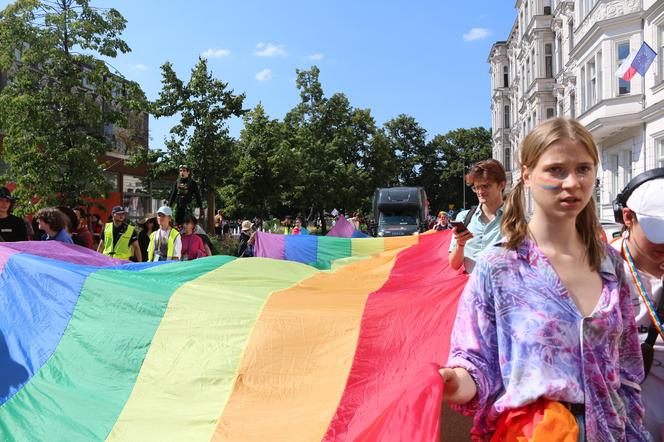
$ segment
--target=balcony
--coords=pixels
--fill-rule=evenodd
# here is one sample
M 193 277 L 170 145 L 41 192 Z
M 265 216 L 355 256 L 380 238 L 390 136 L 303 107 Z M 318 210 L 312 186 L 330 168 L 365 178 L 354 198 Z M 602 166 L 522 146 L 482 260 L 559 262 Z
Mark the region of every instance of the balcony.
M 642 104 L 642 96 L 635 94 L 601 100 L 578 116 L 578 120 L 590 131 L 598 142 L 602 142 L 603 140 L 629 128 L 640 126 L 643 122 L 641 118 Z

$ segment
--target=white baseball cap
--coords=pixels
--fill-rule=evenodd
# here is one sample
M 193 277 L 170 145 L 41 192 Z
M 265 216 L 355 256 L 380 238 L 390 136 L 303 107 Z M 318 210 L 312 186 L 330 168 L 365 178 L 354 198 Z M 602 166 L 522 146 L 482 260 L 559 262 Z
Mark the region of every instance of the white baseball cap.
M 646 182 L 635 189 L 627 201 L 626 205 L 631 210 L 637 214 L 637 218 L 640 225 L 649 241 L 656 244 L 660 244 L 664 243 L 664 178 L 658 178 Z
M 167 206 L 163 206 L 158 209 L 157 213 L 172 217 L 172 209 L 169 207 Z

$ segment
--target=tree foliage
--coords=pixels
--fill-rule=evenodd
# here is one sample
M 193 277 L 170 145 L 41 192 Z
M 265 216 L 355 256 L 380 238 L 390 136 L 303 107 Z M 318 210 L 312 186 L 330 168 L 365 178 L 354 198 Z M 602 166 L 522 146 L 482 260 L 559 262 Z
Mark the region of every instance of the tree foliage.
M 126 125 L 128 112 L 139 112 L 145 109 L 145 96 L 138 85 L 113 72 L 101 57 L 113 58 L 131 50 L 120 36 L 127 22 L 117 10 L 92 8 L 87 0 L 17 0 L 0 12 L 0 71 L 7 72 L 10 80 L 0 93 L 0 125 L 5 132 L 3 158 L 12 174 L 6 178 L 17 183 L 17 193 L 22 203 L 22 211 L 29 212 L 48 204 L 74 205 L 82 202 L 87 197 L 99 197 L 110 187 L 98 158 L 109 150 L 110 145 L 104 133 L 105 127 Z
M 245 98 L 244 94 L 236 95 L 232 89 L 228 89 L 228 84 L 214 77 L 208 69 L 207 60 L 200 57 L 191 72 L 190 79 L 186 84 L 178 78 L 171 63 L 167 62 L 162 65 L 162 89 L 157 100 L 152 104 L 153 113 L 157 118 L 165 116 L 178 116 L 179 122 L 170 129 L 170 137 L 166 142 L 167 153 L 165 164 L 170 165 L 174 172 L 180 164 L 187 164 L 191 169 L 193 175 L 199 184 L 202 194 L 207 197 L 208 211 L 208 223 L 212 220 L 216 190 L 224 184 L 224 180 L 232 171 L 231 167 L 234 141 L 229 134 L 227 122 L 232 117 L 242 116 L 245 112 L 242 107 Z

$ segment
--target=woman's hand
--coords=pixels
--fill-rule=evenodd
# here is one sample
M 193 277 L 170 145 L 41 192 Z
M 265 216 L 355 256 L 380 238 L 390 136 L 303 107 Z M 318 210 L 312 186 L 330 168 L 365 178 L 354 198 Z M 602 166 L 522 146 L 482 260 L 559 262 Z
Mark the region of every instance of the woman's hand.
M 443 367 L 439 371 L 443 381 L 443 401 L 456 404 L 465 404 L 474 398 L 477 392 L 477 388 L 475 383 L 468 371 L 462 368 L 447 368 Z

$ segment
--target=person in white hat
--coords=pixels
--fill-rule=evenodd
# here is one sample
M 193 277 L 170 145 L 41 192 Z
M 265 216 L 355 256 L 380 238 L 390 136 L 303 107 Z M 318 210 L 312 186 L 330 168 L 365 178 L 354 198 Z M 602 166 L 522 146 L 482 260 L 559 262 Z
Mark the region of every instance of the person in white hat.
M 613 247 L 621 252 L 624 259 L 626 276 L 632 285 L 632 297 L 637 325 L 642 344 L 646 378 L 641 387 L 645 410 L 644 423 L 656 442 L 664 440 L 664 336 L 662 332 L 661 324 L 664 319 L 664 291 L 663 287 L 664 271 L 664 167 L 645 172 L 634 178 L 618 196 L 614 204 L 615 219 L 626 227 L 622 236 L 612 243 Z
M 255 234 L 252 230 L 252 223 L 248 220 L 244 220 L 242 223 L 237 255 L 239 257 L 249 257 L 253 256 L 253 244 L 255 240 Z
M 150 242 L 148 246 L 148 262 L 156 261 L 177 260 L 181 258 L 182 243 L 180 233 L 172 225 L 172 218 L 173 214 L 171 208 L 167 206 L 161 206 L 157 212 L 157 218 L 159 225 L 159 229 L 152 233 L 150 238 Z

